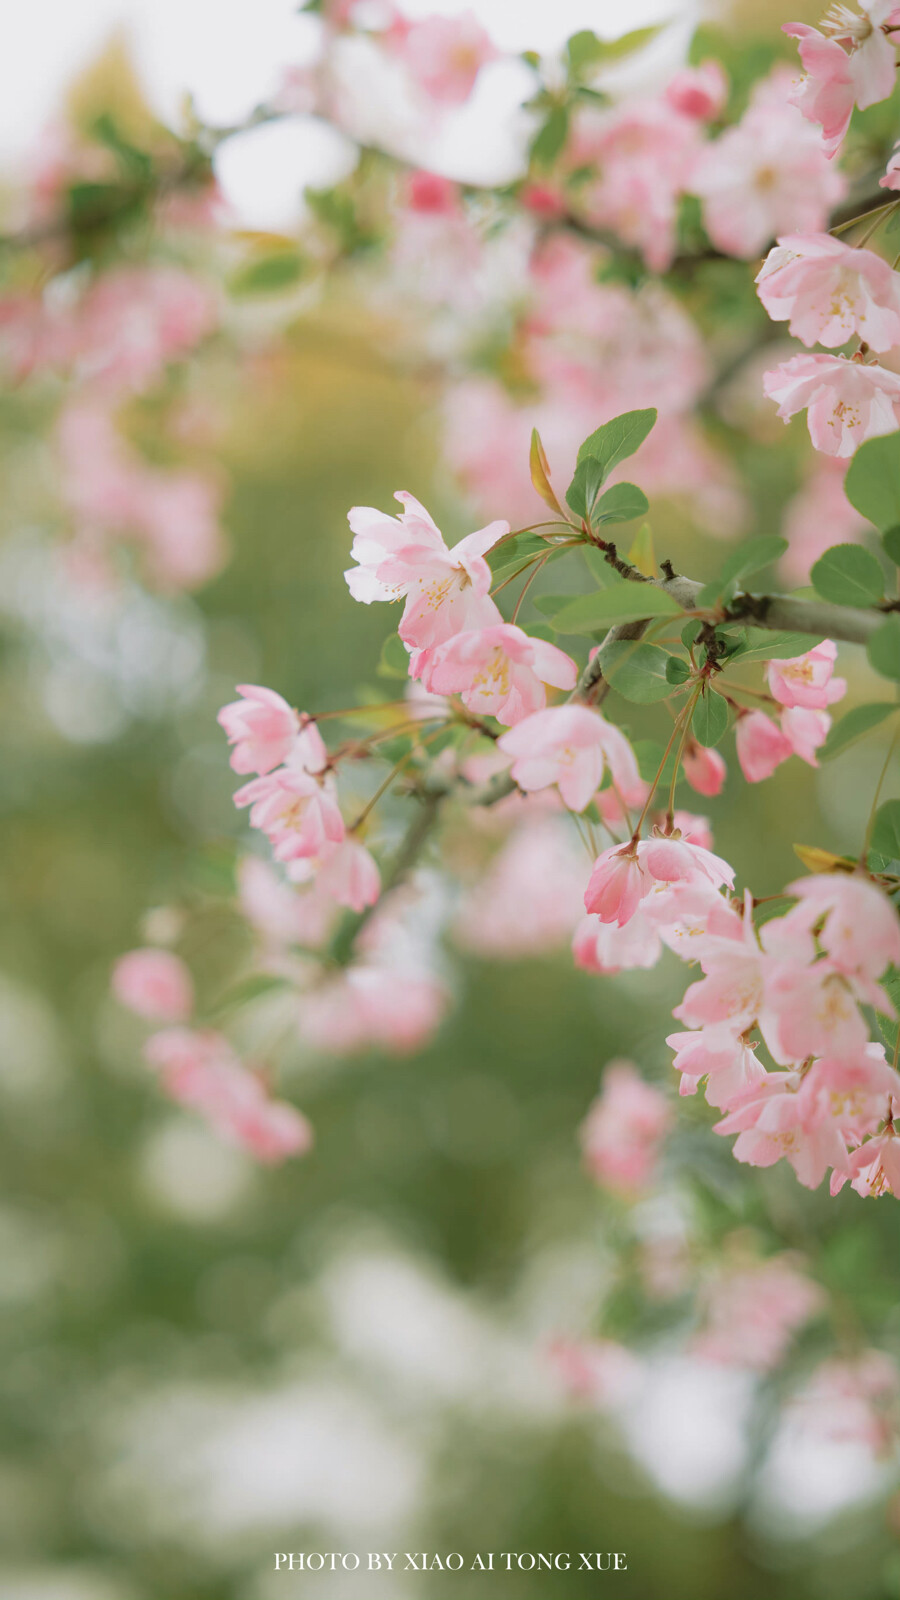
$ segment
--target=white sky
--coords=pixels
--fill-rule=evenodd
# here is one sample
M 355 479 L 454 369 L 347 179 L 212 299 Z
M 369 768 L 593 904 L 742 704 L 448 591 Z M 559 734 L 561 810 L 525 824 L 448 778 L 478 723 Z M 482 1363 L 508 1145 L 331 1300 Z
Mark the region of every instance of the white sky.
M 68 81 L 90 62 L 117 28 L 125 31 L 150 101 L 163 117 L 174 118 L 186 89 L 194 95 L 201 115 L 213 122 L 237 122 L 274 90 L 285 67 L 308 59 L 317 25 L 296 12 L 297 0 L 28 0 L 8 12 L 0 61 L 0 167 L 10 173 L 53 114 Z M 576 29 L 592 26 L 601 36 L 612 37 L 637 26 L 677 16 L 684 20 L 667 34 L 666 56 L 683 51 L 689 16 L 697 10 L 697 0 L 401 0 L 408 16 L 473 9 L 500 48 L 517 51 L 530 47 L 551 53 Z M 229 146 L 219 174 L 230 200 L 248 225 L 278 227 L 289 222 L 304 183 L 333 181 L 341 156 L 327 138 L 311 137 L 309 122 L 279 129 L 263 129 Z M 488 177 L 492 156 L 503 170 L 502 129 L 529 79 L 514 67 L 500 67 L 473 104 L 451 118 L 441 143 L 442 164 L 463 176 Z

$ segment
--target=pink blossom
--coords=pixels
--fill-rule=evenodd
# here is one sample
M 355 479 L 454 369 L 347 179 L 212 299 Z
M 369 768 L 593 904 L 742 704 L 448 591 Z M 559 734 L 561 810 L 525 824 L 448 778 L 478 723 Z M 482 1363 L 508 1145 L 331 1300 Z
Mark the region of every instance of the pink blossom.
M 781 716 L 781 728 L 791 747 L 792 753 L 814 768 L 818 766 L 816 752 L 826 739 L 831 726 L 831 717 L 827 712 L 799 707 L 785 709 Z
M 806 409 L 809 432 L 815 448 L 830 456 L 849 457 L 865 439 L 892 433 L 899 426 L 895 408 L 900 392 L 900 376 L 877 365 L 833 355 L 814 354 L 797 356 L 764 374 L 764 390 L 767 396 L 779 403 L 778 415 L 786 422 L 799 411 Z
M 900 277 L 882 257 L 865 248 L 854 248 L 826 233 L 796 234 L 780 237 L 756 278 L 759 297 L 772 320 L 789 322 L 790 332 L 809 348 L 817 343 L 835 349 L 856 335 L 876 351 L 887 351 L 900 342 Z
M 698 67 L 681 69 L 668 83 L 664 96 L 666 102 L 681 114 L 701 122 L 713 121 L 721 114 L 728 97 L 728 79 L 720 63 L 713 59 L 708 59 Z
M 789 1256 L 777 1256 L 763 1262 L 724 1267 L 705 1288 L 705 1323 L 692 1348 L 705 1359 L 767 1372 L 781 1363 L 794 1333 L 824 1307 L 824 1292 L 794 1265 Z
M 813 1062 L 800 1087 L 799 1096 L 804 1110 L 813 1116 L 830 1116 L 846 1139 L 854 1144 L 860 1143 L 867 1135 L 874 1134 L 886 1115 L 893 1096 L 900 1109 L 900 1075 L 887 1063 L 883 1046 L 869 1043 L 858 1057 L 821 1058 Z
M 224 1037 L 212 1030 L 196 1031 L 174 1027 L 151 1036 L 144 1047 L 145 1060 L 160 1072 L 164 1091 L 175 1101 L 198 1111 L 218 1135 L 242 1147 L 267 1164 L 275 1164 L 292 1155 L 307 1153 L 312 1143 L 312 1131 L 306 1119 L 289 1103 L 270 1099 L 260 1078 L 243 1066 Z
M 588 912 L 598 915 L 603 922 L 617 921 L 621 926 L 628 922 L 643 900 L 652 893 L 656 885 L 699 885 L 703 890 L 733 884 L 734 871 L 728 864 L 705 848 L 677 834 L 666 836 L 655 833 L 649 839 L 623 846 L 610 847 L 598 857 L 585 894 L 585 906 Z
M 821 126 L 825 148 L 831 157 L 839 147 L 847 131 L 854 105 L 864 109 L 891 96 L 896 79 L 896 58 L 894 45 L 881 29 L 896 9 L 895 0 L 859 0 L 862 16 L 856 15 L 845 5 L 834 6 L 826 18 L 827 37 L 814 28 L 800 23 L 784 24 L 783 31 L 799 40 L 800 58 L 807 74 L 791 97 L 806 118 Z
M 900 189 L 900 146 L 894 148 L 894 150 L 888 162 L 885 174 L 879 181 L 879 186 L 895 191 Z
M 191 974 L 183 961 L 171 951 L 155 948 L 133 950 L 119 958 L 114 967 L 112 977 L 112 991 L 119 1002 L 138 1015 L 155 1021 L 182 1022 L 189 1017 L 193 1008 L 194 992 Z
M 411 1054 L 422 1048 L 434 1033 L 446 1009 L 448 998 L 445 988 L 430 975 L 375 965 L 357 965 L 307 991 L 299 1001 L 298 1022 L 301 1037 L 315 1049 L 336 1056 L 350 1055 L 375 1048 L 399 1055 Z
M 581 199 L 589 223 L 613 231 L 625 243 L 641 251 L 650 270 L 663 273 L 670 267 L 676 248 L 676 227 L 679 196 L 692 188 L 692 176 L 701 147 L 698 120 L 675 109 L 670 100 L 629 101 L 608 110 L 582 113 L 576 120 L 566 154 L 568 163 L 576 169 L 595 167 L 600 176 L 581 185 Z
M 846 681 L 832 677 L 835 662 L 837 658 L 837 647 L 830 639 L 825 641 L 796 658 L 773 659 L 768 662 L 766 672 L 770 692 L 782 706 L 822 709 L 842 698 L 846 691 Z
M 762 711 L 756 710 L 738 715 L 735 731 L 736 752 L 741 770 L 748 783 L 756 783 L 769 778 L 779 765 L 793 754 L 792 744 L 776 723 Z
M 818 135 L 786 101 L 788 86 L 780 68 L 770 78 L 757 86 L 742 121 L 706 146 L 691 181 L 690 189 L 702 199 L 705 228 L 717 249 L 741 259 L 752 259 L 767 248 L 772 239 L 783 233 L 815 233 L 826 226 L 830 210 L 845 194 L 845 179 L 831 167 Z
M 155 380 L 167 362 L 186 354 L 213 328 L 217 315 L 216 302 L 209 288 L 194 275 L 174 267 L 120 267 L 99 277 L 76 312 L 82 375 L 116 390 L 143 391 Z
M 631 745 L 621 732 L 597 713 L 584 706 L 566 705 L 539 711 L 519 722 L 498 740 L 498 749 L 514 758 L 511 773 L 518 786 L 527 792 L 539 790 L 555 783 L 566 806 L 573 811 L 583 811 L 600 786 L 607 763 L 615 786 L 628 804 L 642 791 L 642 781 Z
M 597 858 L 584 898 L 585 909 L 605 923 L 617 923 L 621 928 L 631 920 L 649 889 L 650 885 L 641 865 L 634 845 L 610 847 Z
M 424 170 L 415 170 L 406 177 L 403 193 L 404 204 L 412 211 L 429 215 L 456 216 L 459 212 L 461 203 L 459 184 L 438 174 Z
M 858 542 L 866 531 L 867 523 L 850 504 L 844 491 L 848 461 L 818 453 L 812 457 L 813 467 L 804 484 L 786 508 L 783 532 L 789 543 L 789 548 L 782 559 L 783 569 L 789 580 L 798 584 L 806 580 L 813 564 L 826 550 L 837 542 Z
M 250 824 L 267 834 L 277 859 L 286 862 L 300 858 L 320 856 L 328 844 L 338 844 L 344 839 L 344 825 L 337 802 L 334 780 L 331 774 L 313 774 L 301 767 L 282 767 L 265 776 L 257 777 L 234 793 L 234 804 L 240 808 L 250 805 Z
M 638 910 L 623 926 L 602 921 L 596 914 L 585 915 L 577 925 L 572 943 L 573 957 L 576 965 L 585 970 L 607 975 L 613 975 L 622 971 L 651 968 L 656 965 L 662 952 L 663 944 L 658 928 Z
M 467 11 L 451 17 L 434 14 L 413 22 L 398 18 L 383 36 L 385 44 L 404 64 L 416 82 L 432 101 L 441 106 L 452 107 L 462 105 L 470 96 L 481 68 L 498 57 L 498 52 L 473 12 Z
M 662 1141 L 671 1125 L 672 1109 L 665 1095 L 642 1079 L 632 1062 L 614 1060 L 605 1067 L 600 1093 L 591 1106 L 580 1130 L 581 1145 L 588 1170 L 598 1185 L 625 1197 L 634 1197 L 651 1184 L 655 1175 Z
M 328 845 L 322 854 L 317 877 L 319 888 L 339 904 L 358 913 L 377 902 L 381 889 L 381 878 L 377 864 L 368 849 L 358 840 L 346 837 L 341 842 Z
M 502 959 L 514 959 L 552 949 L 567 940 L 581 907 L 584 877 L 584 859 L 565 819 L 553 816 L 528 817 L 511 835 L 472 886 L 465 892 L 454 923 L 455 938 L 467 949 Z
M 682 768 L 688 784 L 698 793 L 704 796 L 711 797 L 719 794 L 723 787 L 727 773 L 727 769 L 724 759 L 718 751 L 712 748 L 703 746 L 692 739 L 688 742 L 682 757 Z
M 738 918 L 729 906 L 719 905 L 710 909 L 703 938 L 695 943 L 705 977 L 690 986 L 673 1014 L 689 1028 L 700 1028 L 725 1023 L 737 1034 L 741 1034 L 758 1022 L 770 1047 L 771 1021 L 767 1003 L 767 983 L 775 963 L 769 953 L 761 949 L 752 920 L 752 901 L 749 895 L 745 898 L 744 917 Z
M 239 863 L 237 876 L 239 903 L 243 914 L 262 940 L 267 950 L 279 957 L 285 946 L 298 945 L 317 948 L 330 933 L 337 913 L 336 902 L 331 897 L 316 892 L 316 888 L 302 892 L 285 881 L 268 863 L 255 856 L 247 856 Z
M 767 1000 L 775 1019 L 774 1026 L 777 1047 L 782 1053 L 782 1059 L 801 1061 L 810 1056 L 854 1056 L 862 1052 L 868 1040 L 868 1030 L 848 978 L 835 970 L 826 959 L 807 966 L 785 961 L 770 975 L 766 991 Z
M 807 1429 L 823 1438 L 864 1444 L 875 1456 L 888 1456 L 894 1447 L 897 1425 L 897 1403 L 900 1380 L 896 1364 L 883 1350 L 865 1349 L 858 1355 L 846 1360 L 833 1359 L 821 1363 L 794 1401 L 796 1412 Z
M 439 694 L 460 693 L 466 707 L 475 714 L 493 716 L 510 727 L 546 705 L 545 683 L 564 690 L 574 689 L 578 674 L 574 661 L 564 651 L 540 638 L 532 638 L 516 625 L 501 623 L 458 634 L 436 649 L 428 652 L 426 662 L 412 664 L 428 690 Z
M 632 1393 L 639 1376 L 639 1364 L 633 1353 L 624 1346 L 611 1340 L 577 1339 L 557 1337 L 547 1347 L 547 1358 L 559 1377 L 566 1393 L 573 1400 L 591 1402 L 600 1407 L 614 1406 Z
M 719 1025 L 695 1031 L 668 1035 L 666 1042 L 675 1052 L 674 1066 L 682 1075 L 681 1094 L 694 1094 L 701 1080 L 706 1079 L 706 1098 L 709 1104 L 719 1109 L 728 1109 L 766 1080 L 766 1069 L 757 1059 L 754 1046 L 734 1034 L 730 1027 Z
M 850 1155 L 848 1164 L 852 1187 L 863 1196 L 880 1196 L 887 1193 L 900 1198 L 900 1146 L 893 1122 L 889 1120 L 882 1132 L 867 1140 Z M 843 1173 L 836 1172 L 831 1192 L 837 1192 L 842 1185 Z
M 818 875 L 796 881 L 788 886 L 787 893 L 797 896 L 801 903 L 804 921 L 820 924 L 818 939 L 834 967 L 848 975 L 877 981 L 889 964 L 900 965 L 900 921 L 892 904 L 877 887 L 861 875 L 838 873 Z M 795 918 L 797 912 L 791 912 L 788 917 Z
M 847 1151 L 835 1122 L 820 1106 L 802 1101 L 796 1090 L 795 1074 L 769 1075 L 758 1094 L 746 1097 L 715 1126 L 715 1131 L 723 1135 L 738 1134 L 732 1153 L 737 1161 L 767 1168 L 785 1157 L 793 1168 L 800 1183 L 811 1189 L 818 1188 L 829 1168 L 847 1171 Z
M 241 774 L 254 773 L 265 775 L 285 762 L 301 725 L 300 717 L 276 691 L 261 686 L 239 685 L 236 690 L 243 698 L 222 708 L 216 717 L 233 748 L 230 757 L 230 764 L 233 770 Z M 320 765 L 325 765 L 326 752 Z
M 484 553 L 509 531 L 509 523 L 497 521 L 470 535 L 449 550 L 427 511 L 410 495 L 402 491 L 395 496 L 405 507 L 397 519 L 369 507 L 354 507 L 347 517 L 355 537 L 350 554 L 359 566 L 344 573 L 353 598 L 366 603 L 407 597 L 399 633 L 407 645 L 418 650 L 433 648 L 461 631 L 489 626 L 502 619 L 489 594 L 491 575 Z

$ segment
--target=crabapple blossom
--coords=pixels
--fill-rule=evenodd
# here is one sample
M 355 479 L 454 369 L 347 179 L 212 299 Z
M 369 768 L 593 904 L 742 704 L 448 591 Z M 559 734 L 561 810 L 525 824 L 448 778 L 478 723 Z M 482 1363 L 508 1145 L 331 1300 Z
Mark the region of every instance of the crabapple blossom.
M 290 1104 L 269 1098 L 260 1078 L 242 1064 L 223 1035 L 210 1030 L 197 1031 L 173 1027 L 150 1036 L 143 1050 L 147 1063 L 159 1071 L 164 1091 L 175 1101 L 197 1111 L 221 1137 L 241 1147 L 266 1164 L 277 1164 L 290 1156 L 306 1153 L 312 1145 L 312 1131 L 305 1117 Z
M 798 1093 L 799 1079 L 795 1073 L 771 1074 L 757 1092 L 744 1097 L 714 1128 L 721 1135 L 738 1134 L 732 1152 L 738 1162 L 764 1167 L 773 1165 L 783 1158 L 792 1166 L 800 1183 L 811 1189 L 818 1188 L 830 1167 L 844 1173 L 849 1171 L 846 1146 L 829 1109 L 816 1102 L 802 1101 Z
M 767 1076 L 765 1067 L 756 1059 L 755 1048 L 724 1025 L 714 1025 L 695 1031 L 675 1033 L 668 1036 L 666 1042 L 675 1052 L 674 1067 L 682 1074 L 680 1094 L 695 1094 L 700 1081 L 706 1080 L 705 1094 L 708 1103 L 721 1110 L 728 1109 L 763 1082 Z
M 791 581 L 800 583 L 806 580 L 812 566 L 830 546 L 836 543 L 859 542 L 866 528 L 866 522 L 847 499 L 844 489 L 847 467 L 846 460 L 817 453 L 813 459 L 813 467 L 804 484 L 786 509 L 782 532 L 790 545 L 782 558 L 782 568 Z
M 234 804 L 240 808 L 250 806 L 250 825 L 264 832 L 271 842 L 276 859 L 287 862 L 300 858 L 320 856 L 328 844 L 340 844 L 344 837 L 344 824 L 337 801 L 335 784 L 332 774 L 315 774 L 299 767 L 283 767 L 254 779 L 234 793 Z
M 626 803 L 640 803 L 642 782 L 633 750 L 625 736 L 602 716 L 586 707 L 568 704 L 536 712 L 519 722 L 499 739 L 497 748 L 513 758 L 511 774 L 519 787 L 527 792 L 543 789 L 555 783 L 565 805 L 571 810 L 583 811 L 599 788 L 607 766 L 613 782 Z
M 602 921 L 596 914 L 589 914 L 582 917 L 576 927 L 572 942 L 573 958 L 577 966 L 585 970 L 607 975 L 614 975 L 622 971 L 651 968 L 656 965 L 662 952 L 663 942 L 659 928 L 639 910 L 623 926 Z
M 857 874 L 837 873 L 818 875 L 796 881 L 788 886 L 786 893 L 797 896 L 800 903 L 784 920 L 794 926 L 818 925 L 817 938 L 835 968 L 846 974 L 874 981 L 881 977 L 889 964 L 900 965 L 900 919 L 887 897 L 866 878 Z
M 461 105 L 470 97 L 481 68 L 498 57 L 498 51 L 471 10 L 450 17 L 434 14 L 412 22 L 398 16 L 382 36 L 385 45 L 405 66 L 416 83 L 435 104 L 452 108 Z
M 854 1146 L 878 1130 L 892 1097 L 900 1104 L 900 1074 L 887 1063 L 883 1046 L 869 1042 L 858 1057 L 823 1057 L 814 1061 L 804 1076 L 798 1094 L 801 1104 L 813 1107 L 813 1114 L 822 1113 L 829 1115 L 845 1138 Z
M 685 779 L 696 792 L 707 797 L 718 795 L 724 786 L 727 773 L 727 768 L 724 759 L 718 751 L 712 748 L 703 746 L 693 739 L 688 739 L 682 758 L 682 766 Z
M 791 1401 L 795 1414 L 805 1429 L 823 1438 L 864 1444 L 876 1457 L 886 1457 L 893 1451 L 900 1377 L 895 1361 L 882 1350 L 866 1349 L 848 1359 L 832 1359 L 822 1362 L 814 1371 L 809 1381 Z
M 830 209 L 845 193 L 845 179 L 831 167 L 818 136 L 787 101 L 789 78 L 780 67 L 769 79 L 756 86 L 743 119 L 705 147 L 695 167 L 689 187 L 702 200 L 704 225 L 716 249 L 740 259 L 753 259 L 782 233 L 816 233 L 826 226 Z
M 769 691 L 782 706 L 822 709 L 842 698 L 846 692 L 846 681 L 832 677 L 837 654 L 837 647 L 832 640 L 826 640 L 798 657 L 775 659 L 768 662 L 766 672 Z
M 174 1023 L 186 1021 L 193 1009 L 194 997 L 193 982 L 189 970 L 183 961 L 171 951 L 149 947 L 132 951 L 119 958 L 112 972 L 112 990 L 118 1001 L 136 1014 L 147 1019 Z
M 882 1132 L 873 1136 L 851 1153 L 848 1162 L 848 1172 L 852 1187 L 863 1196 L 880 1196 L 886 1192 L 900 1198 L 900 1145 L 891 1116 Z M 838 1192 L 846 1175 L 837 1169 L 832 1184 L 832 1193 Z
M 756 1372 L 767 1372 L 780 1363 L 794 1334 L 826 1306 L 823 1290 L 802 1272 L 790 1256 L 777 1256 L 768 1260 L 730 1266 L 718 1271 L 705 1288 L 705 1324 L 693 1342 L 693 1351 L 707 1360 L 746 1367 Z
M 335 918 L 336 902 L 328 896 L 316 892 L 316 886 L 303 892 L 284 880 L 270 864 L 256 856 L 246 856 L 240 861 L 237 872 L 238 896 L 241 912 L 262 941 L 264 956 L 280 957 L 288 945 L 318 947 L 329 934 Z
M 512 833 L 477 880 L 464 894 L 454 921 L 454 935 L 464 948 L 500 959 L 513 959 L 553 948 L 567 940 L 581 908 L 584 873 L 583 859 L 564 819 L 556 816 L 527 817 Z
M 855 335 L 881 353 L 900 343 L 900 277 L 884 259 L 870 250 L 851 246 L 827 233 L 785 235 L 779 238 L 755 280 L 761 302 L 772 320 L 789 322 L 790 332 L 809 348 L 817 343 L 833 349 L 843 345 Z
M 546 684 L 564 690 L 574 690 L 578 674 L 574 661 L 564 651 L 540 638 L 527 635 L 520 627 L 502 622 L 457 634 L 435 649 L 424 652 L 410 664 L 429 692 L 441 694 L 460 693 L 465 706 L 475 714 L 493 716 L 509 727 L 546 705 Z
M 357 965 L 301 994 L 298 1004 L 298 1025 L 301 1038 L 312 1047 L 324 1053 L 344 1056 L 375 1047 L 400 1055 L 412 1053 L 421 1048 L 434 1033 L 446 1009 L 448 998 L 445 987 L 430 975 L 377 965 Z
M 600 1093 L 591 1106 L 580 1130 L 581 1146 L 588 1171 L 600 1186 L 626 1198 L 633 1198 L 649 1187 L 655 1175 L 661 1144 L 672 1122 L 672 1108 L 665 1095 L 642 1078 L 632 1063 L 618 1060 L 608 1064 L 604 1070 Z
M 370 852 L 359 840 L 346 837 L 338 843 L 328 844 L 318 860 L 317 886 L 338 904 L 359 913 L 377 902 L 381 891 L 381 879 L 378 867 Z
M 883 31 L 883 26 L 897 16 L 896 0 L 859 0 L 861 16 L 842 4 L 832 6 L 823 24 L 826 34 L 802 23 L 786 23 L 781 31 L 799 40 L 799 53 L 806 75 L 791 97 L 806 118 L 822 127 L 824 147 L 832 157 L 843 142 L 855 104 L 864 109 L 890 96 L 896 80 L 896 52 L 890 38 Z
M 627 923 L 643 900 L 652 892 L 656 883 L 719 888 L 724 884 L 733 884 L 734 871 L 728 864 L 710 851 L 679 836 L 665 836 L 656 832 L 649 839 L 609 848 L 597 858 L 585 895 L 585 908 L 605 922 Z
M 899 425 L 896 406 L 900 393 L 900 376 L 878 365 L 834 355 L 814 354 L 797 356 L 764 374 L 764 393 L 779 404 L 778 414 L 786 423 L 798 412 L 806 409 L 809 432 L 815 448 L 828 455 L 846 457 L 852 455 L 864 440 L 893 432 Z
M 713 59 L 708 59 L 696 67 L 683 68 L 670 80 L 664 92 L 665 101 L 679 113 L 702 122 L 713 121 L 721 114 L 727 100 L 729 87 L 728 79 L 721 64 Z
M 781 728 L 791 747 L 792 753 L 814 768 L 818 766 L 816 752 L 825 741 L 831 726 L 831 716 L 826 712 L 797 706 L 785 709 L 781 715 Z
M 233 748 L 229 759 L 232 769 L 240 774 L 254 773 L 265 775 L 286 761 L 301 726 L 300 716 L 276 691 L 256 685 L 237 685 L 237 692 L 242 698 L 223 707 L 216 716 Z M 313 725 L 308 725 L 307 738 L 319 737 Z M 328 756 L 323 747 L 320 768 L 324 766 Z
M 465 630 L 487 627 L 503 619 L 489 594 L 491 573 L 484 554 L 509 532 L 509 523 L 497 521 L 470 535 L 449 550 L 428 512 L 407 492 L 396 493 L 405 509 L 397 519 L 370 507 L 354 507 L 347 516 L 355 537 L 350 553 L 358 565 L 344 574 L 353 598 L 364 603 L 405 598 L 406 603 L 399 627 L 401 639 L 414 650 L 429 650 Z

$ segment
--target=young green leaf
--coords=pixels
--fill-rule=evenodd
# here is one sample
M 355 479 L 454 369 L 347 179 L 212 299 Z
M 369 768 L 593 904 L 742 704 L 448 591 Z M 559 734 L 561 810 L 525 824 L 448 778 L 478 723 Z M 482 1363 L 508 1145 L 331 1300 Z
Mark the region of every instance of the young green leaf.
M 893 433 L 871 439 L 862 444 L 851 461 L 845 482 L 845 492 L 851 504 L 882 532 L 900 524 L 900 435 Z
M 900 681 L 900 617 L 892 615 L 874 632 L 868 642 L 867 653 L 870 664 L 881 675 L 894 681 Z
M 550 111 L 531 144 L 530 154 L 533 161 L 541 166 L 550 166 L 563 149 L 568 134 L 569 120 L 569 111 L 565 105 L 556 105 Z
M 871 848 L 882 855 L 888 860 L 900 860 L 900 800 L 890 800 L 881 805 L 876 813 L 871 840 Z
M 276 293 L 292 287 L 301 280 L 306 269 L 304 258 L 294 249 L 280 249 L 251 260 L 237 270 L 229 280 L 229 290 L 236 296 L 257 294 Z
M 610 589 L 599 591 L 573 599 L 552 617 L 553 626 L 561 633 L 592 633 L 602 628 L 622 623 L 681 614 L 677 603 L 665 590 L 650 583 L 628 582 Z
M 749 628 L 745 632 L 745 639 L 731 655 L 730 660 L 745 662 L 774 659 L 792 658 L 804 654 L 823 640 L 802 634 Z
M 690 676 L 690 664 L 680 657 L 674 655 L 670 655 L 667 662 L 666 675 L 669 682 L 674 685 L 679 685 L 685 682 Z
M 600 659 L 603 672 L 608 681 L 623 697 L 636 703 L 648 704 L 667 697 L 674 691 L 666 675 L 668 656 L 664 650 L 647 642 L 609 641 L 601 648 Z
M 697 703 L 693 714 L 692 731 L 699 743 L 707 747 L 715 746 L 727 730 L 729 718 L 727 703 L 722 696 L 707 686 Z
M 811 569 L 811 578 L 816 591 L 825 601 L 860 607 L 869 607 L 881 599 L 884 591 L 884 576 L 879 562 L 871 552 L 856 544 L 845 543 L 836 545 L 827 550 Z
M 589 521 L 605 475 L 600 462 L 591 456 L 578 462 L 574 476 L 566 492 L 566 501 L 576 516 Z
M 599 524 L 627 522 L 645 515 L 649 508 L 649 501 L 640 489 L 630 483 L 618 483 L 605 492 L 597 502 L 594 513 L 594 521 Z
M 532 430 L 530 452 L 530 472 L 532 484 L 538 494 L 548 507 L 562 515 L 562 509 L 550 482 L 549 464 L 537 428 Z
M 584 441 L 579 450 L 577 459 L 579 463 L 590 456 L 601 464 L 602 482 L 619 462 L 634 454 L 649 434 L 658 418 L 656 408 L 626 412 L 601 426 Z
M 788 547 L 787 541 L 779 536 L 771 535 L 749 540 L 730 552 L 722 567 L 719 580 L 723 588 L 743 579 L 778 560 Z
M 832 759 L 877 726 L 887 717 L 900 709 L 900 704 L 888 702 L 871 702 L 853 708 L 834 724 L 818 752 L 819 761 Z

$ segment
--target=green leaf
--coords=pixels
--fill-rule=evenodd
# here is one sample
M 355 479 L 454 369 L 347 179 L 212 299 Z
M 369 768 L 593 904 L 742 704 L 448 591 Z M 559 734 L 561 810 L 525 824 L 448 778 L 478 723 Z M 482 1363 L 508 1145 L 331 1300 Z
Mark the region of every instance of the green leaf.
M 667 662 L 666 674 L 668 682 L 674 685 L 679 685 L 685 682 L 690 677 L 691 671 L 689 663 L 678 656 L 670 655 Z
M 881 675 L 894 681 L 900 681 L 900 617 L 892 615 L 874 632 L 867 644 L 867 653 L 870 664 Z
M 871 552 L 856 544 L 845 543 L 832 546 L 811 568 L 811 579 L 817 593 L 826 601 L 860 607 L 869 607 L 884 596 L 884 576 L 879 562 Z
M 279 292 L 292 286 L 303 278 L 306 268 L 305 259 L 295 250 L 287 249 L 278 251 L 246 263 L 231 278 L 229 284 L 230 291 L 236 295 L 244 295 Z
M 594 518 L 597 523 L 618 523 L 631 521 L 646 514 L 649 508 L 649 502 L 641 490 L 630 483 L 618 483 L 604 493 L 596 504 Z
M 693 714 L 692 731 L 699 743 L 707 747 L 715 746 L 727 730 L 729 718 L 727 703 L 720 694 L 707 687 L 698 701 Z
M 553 626 L 561 633 L 592 633 L 602 628 L 623 623 L 681 614 L 677 602 L 664 590 L 651 583 L 626 582 L 614 588 L 595 592 L 572 600 L 552 617 Z
M 551 617 L 562 608 L 571 603 L 579 596 L 556 594 L 543 594 L 534 597 L 532 603 L 535 609 L 544 615 Z
M 588 457 L 579 461 L 573 478 L 566 492 L 566 500 L 575 515 L 586 521 L 590 520 L 594 505 L 605 477 L 601 463 L 595 458 Z
M 384 640 L 377 669 L 378 676 L 394 679 L 407 679 L 409 675 L 409 654 L 397 633 L 392 633 Z
M 594 67 L 613 64 L 647 45 L 661 31 L 658 25 L 636 29 L 613 40 L 600 40 L 592 30 L 581 30 L 569 38 L 566 47 L 566 54 L 570 74 L 577 75 Z
M 900 565 L 900 525 L 889 529 L 883 533 L 882 538 L 883 547 L 889 559 L 896 565 Z
M 788 547 L 788 541 L 778 536 L 770 535 L 747 541 L 731 552 L 723 564 L 720 575 L 720 581 L 724 587 L 733 582 L 741 580 L 778 560 Z
M 872 702 L 855 707 L 846 713 L 831 729 L 826 739 L 817 752 L 820 760 L 829 760 L 836 756 L 883 721 L 889 715 L 900 710 L 900 704 L 887 702 Z
M 792 658 L 806 653 L 823 640 L 803 634 L 748 628 L 746 632 L 746 643 L 739 645 L 729 659 L 744 662 L 763 660 Z
M 609 682 L 623 697 L 636 703 L 649 704 L 669 696 L 674 691 L 666 675 L 668 659 L 667 651 L 646 642 L 624 641 L 610 641 L 601 648 L 600 657 L 603 674 Z
M 558 105 L 553 107 L 531 143 L 530 154 L 532 161 L 541 166 L 551 166 L 561 152 L 566 142 L 569 125 L 569 107 Z
M 845 492 L 851 504 L 881 531 L 900 525 L 900 436 L 894 433 L 871 439 L 862 444 L 851 461 L 845 482 Z
M 591 577 L 600 588 L 616 588 L 626 581 L 623 577 L 609 561 L 601 550 L 592 544 L 587 543 L 581 546 L 581 552 Z
M 658 418 L 656 409 L 650 408 L 625 413 L 613 419 L 596 430 L 584 441 L 579 450 L 577 459 L 579 464 L 588 457 L 600 462 L 602 470 L 601 483 L 619 462 L 634 454 L 649 434 Z
M 895 799 L 883 803 L 876 813 L 871 839 L 871 848 L 890 860 L 900 859 L 900 800 Z

